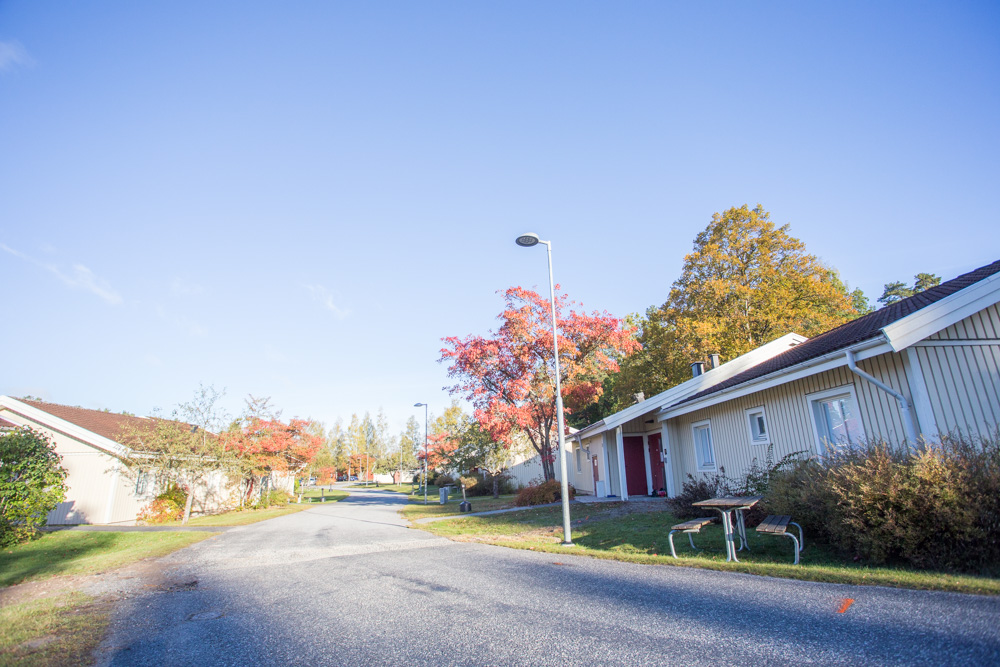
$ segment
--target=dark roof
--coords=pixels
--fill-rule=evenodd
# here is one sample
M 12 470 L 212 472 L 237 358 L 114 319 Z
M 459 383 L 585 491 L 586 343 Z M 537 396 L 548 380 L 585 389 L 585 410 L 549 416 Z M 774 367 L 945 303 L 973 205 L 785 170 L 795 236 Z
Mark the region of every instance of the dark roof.
M 22 402 L 35 408 L 116 442 L 122 443 L 124 429 L 135 430 L 142 430 L 150 428 L 155 421 L 152 419 L 101 411 L 34 400 L 18 399 Z
M 1000 259 L 990 264 L 960 276 L 934 287 L 846 323 L 806 341 L 747 370 L 690 397 L 678 404 L 687 403 L 825 355 L 870 339 L 878 335 L 883 328 L 948 296 L 974 284 L 1000 271 Z

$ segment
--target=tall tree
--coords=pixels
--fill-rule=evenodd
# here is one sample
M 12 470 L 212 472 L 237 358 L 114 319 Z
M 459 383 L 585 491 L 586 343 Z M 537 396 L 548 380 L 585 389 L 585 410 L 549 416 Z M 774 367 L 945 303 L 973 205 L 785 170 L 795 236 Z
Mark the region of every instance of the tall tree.
M 912 287 L 900 281 L 896 281 L 885 284 L 882 295 L 876 300 L 884 306 L 887 306 L 936 286 L 941 283 L 941 278 L 935 274 L 925 273 L 919 273 L 914 276 L 914 283 Z
M 640 393 L 649 398 L 691 377 L 689 364 L 717 352 L 727 361 L 792 331 L 811 337 L 869 311 L 867 300 L 861 290 L 850 290 L 837 273 L 807 252 L 803 242 L 790 235 L 788 225 L 777 227 L 760 205 L 752 209 L 745 206 L 714 214 L 709 225 L 696 236 L 692 252 L 685 257 L 681 276 L 673 283 L 667 302 L 629 320 L 638 328 L 642 351 L 622 361 L 620 372 L 606 379 L 603 399 L 589 411 L 587 424 L 633 404 Z
M 506 304 L 499 329 L 488 336 L 448 337 L 439 360 L 449 363 L 448 375 L 458 381 L 449 391 L 464 396 L 474 404 L 477 422 L 497 442 L 509 445 L 518 433 L 524 433 L 541 459 L 546 480 L 554 478 L 552 442 L 555 436 L 556 408 L 550 302 L 533 291 L 513 286 L 503 293 Z M 555 298 L 562 391 L 568 413 L 597 401 L 603 391 L 602 382 L 608 373 L 618 371 L 618 360 L 639 349 L 632 330 L 620 320 L 606 313 L 587 314 L 575 311 L 564 293 Z
M 408 419 L 404 428 L 398 439 L 399 445 L 401 462 L 399 467 L 403 470 L 410 470 L 417 467 L 417 454 L 423 450 L 424 428 L 415 417 L 411 415 Z
M 835 271 L 807 252 L 804 243 L 788 233 L 789 226 L 776 227 L 760 204 L 752 209 L 744 206 L 713 215 L 712 223 L 696 237 L 693 251 L 685 257 L 681 276 L 673 284 L 668 301 L 661 308 L 666 322 L 674 328 L 683 353 L 691 361 L 704 359 L 713 352 L 732 359 L 792 331 L 811 337 L 858 316 L 850 295 Z

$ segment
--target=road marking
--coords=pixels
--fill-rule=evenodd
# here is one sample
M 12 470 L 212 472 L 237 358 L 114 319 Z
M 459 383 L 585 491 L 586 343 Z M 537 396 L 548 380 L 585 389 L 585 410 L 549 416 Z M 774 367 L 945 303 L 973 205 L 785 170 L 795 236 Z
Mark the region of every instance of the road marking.
M 842 600 L 841 606 L 836 613 L 842 614 L 846 612 L 854 602 L 855 600 L 851 598 L 846 598 Z

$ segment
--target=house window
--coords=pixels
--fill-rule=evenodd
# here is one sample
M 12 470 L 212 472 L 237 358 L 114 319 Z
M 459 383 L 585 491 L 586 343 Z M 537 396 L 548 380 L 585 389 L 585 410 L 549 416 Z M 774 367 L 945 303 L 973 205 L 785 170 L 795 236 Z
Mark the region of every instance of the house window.
M 853 387 L 848 386 L 808 396 L 820 453 L 828 446 L 843 446 L 856 444 L 862 441 L 865 435 L 858 410 Z
M 746 411 L 748 421 L 748 425 L 751 443 L 757 445 L 766 445 L 771 443 L 769 435 L 764 408 L 758 407 Z
M 141 472 L 136 477 L 135 496 L 142 497 L 146 495 L 147 493 L 149 482 L 149 473 Z
M 697 463 L 699 470 L 713 470 L 716 468 L 710 423 L 708 419 L 704 421 L 698 422 L 692 424 L 693 439 Z
M 576 462 L 577 472 L 580 473 L 582 472 L 582 450 L 578 447 L 575 451 Z

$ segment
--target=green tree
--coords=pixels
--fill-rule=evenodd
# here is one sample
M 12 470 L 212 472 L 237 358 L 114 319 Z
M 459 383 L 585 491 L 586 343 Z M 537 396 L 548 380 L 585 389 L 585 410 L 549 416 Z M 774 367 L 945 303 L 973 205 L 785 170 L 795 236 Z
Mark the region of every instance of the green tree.
M 67 471 L 61 466 L 61 457 L 55 452 L 54 445 L 46 435 L 25 427 L 6 432 L 0 432 L 0 548 L 30 539 L 36 532 L 38 527 L 45 524 L 47 514 L 65 499 Z
M 914 276 L 914 282 L 913 286 L 907 286 L 904 282 L 898 281 L 891 282 L 884 285 L 883 294 L 876 300 L 884 306 L 892 304 L 936 286 L 941 283 L 941 278 L 935 274 L 923 273 L 919 273 Z
M 188 522 L 199 487 L 207 487 L 208 478 L 219 471 L 235 475 L 238 465 L 236 459 L 221 446 L 217 434 L 231 418 L 218 405 L 226 392 L 199 385 L 192 400 L 178 405 L 173 411 L 170 419 L 155 417 L 149 420 L 129 420 L 122 428 L 121 442 L 130 449 L 121 460 L 122 471 L 128 477 L 134 479 L 142 475 L 150 476 L 162 489 L 173 483 L 183 487 L 187 493 L 182 523 Z

